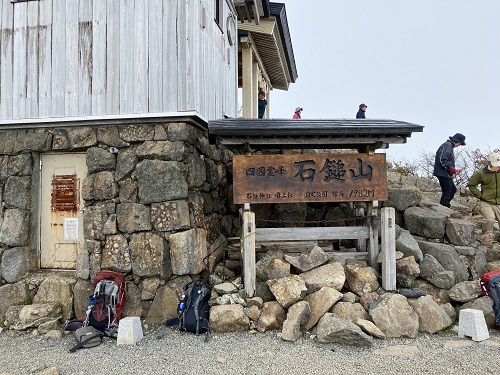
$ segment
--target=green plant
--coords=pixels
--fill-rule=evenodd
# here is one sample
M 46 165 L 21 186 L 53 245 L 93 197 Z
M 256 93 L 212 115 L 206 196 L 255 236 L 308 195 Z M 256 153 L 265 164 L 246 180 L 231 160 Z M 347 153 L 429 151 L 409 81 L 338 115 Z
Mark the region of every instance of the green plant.
M 17 305 L 31 305 L 32 303 L 32 299 L 30 297 L 26 297 L 25 299 L 17 303 Z

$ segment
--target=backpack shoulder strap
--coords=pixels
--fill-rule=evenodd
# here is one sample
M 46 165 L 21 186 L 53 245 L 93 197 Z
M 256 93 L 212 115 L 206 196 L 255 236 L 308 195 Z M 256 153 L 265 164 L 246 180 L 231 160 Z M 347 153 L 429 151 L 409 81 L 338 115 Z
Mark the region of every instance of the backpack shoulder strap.
M 69 350 L 70 353 L 74 353 L 77 350 L 83 347 L 84 347 L 84 345 L 91 341 L 95 339 L 95 337 L 89 337 L 82 341 L 77 343 L 77 345 L 76 345 L 70 349 Z M 102 342 L 102 339 L 103 335 L 100 332 L 96 331 L 98 332 Z

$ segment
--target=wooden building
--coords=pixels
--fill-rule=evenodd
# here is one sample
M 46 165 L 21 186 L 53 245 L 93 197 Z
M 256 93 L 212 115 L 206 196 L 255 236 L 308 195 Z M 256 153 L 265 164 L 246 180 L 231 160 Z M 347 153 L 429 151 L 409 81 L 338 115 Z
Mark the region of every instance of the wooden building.
M 233 2 L 228 0 L 55 0 L 18 1 L 0 0 L 0 120 L 2 126 L 35 123 L 51 123 L 71 119 L 91 120 L 136 118 L 146 116 L 167 117 L 192 114 L 203 120 L 237 116 L 237 64 L 238 55 L 235 25 L 237 16 Z
M 41 270 L 74 270 L 79 282 L 89 282 L 100 268 L 134 274 L 135 280 L 154 276 L 167 280 L 173 275 L 198 274 L 203 267 L 203 259 L 220 234 L 221 219 L 233 223 L 227 211 L 228 200 L 225 162 L 218 147 L 208 144 L 208 120 L 238 117 L 238 87 L 243 86 L 253 117 L 257 117 L 254 107 L 258 90 L 286 89 L 297 77 L 284 5 L 263 0 L 253 1 L 213 0 L 0 0 L 0 285 L 21 283 L 26 273 Z M 156 239 L 155 256 L 139 260 L 131 254 L 133 246 L 143 236 Z M 172 210 L 178 219 L 176 223 L 153 223 L 170 214 L 164 212 L 153 218 L 159 207 Z M 169 242 L 170 235 L 181 237 L 178 254 Z

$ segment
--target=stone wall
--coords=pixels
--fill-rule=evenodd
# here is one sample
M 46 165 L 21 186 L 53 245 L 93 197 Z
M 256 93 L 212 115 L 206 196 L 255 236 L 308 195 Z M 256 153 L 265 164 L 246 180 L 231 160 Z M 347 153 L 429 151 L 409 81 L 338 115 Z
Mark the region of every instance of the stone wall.
M 131 125 L 100 127 L 45 128 L 33 130 L 0 131 L 0 292 L 13 298 L 0 304 L 0 316 L 4 313 L 9 305 L 36 299 L 44 279 L 29 276 L 39 271 L 38 228 L 40 179 L 39 164 L 41 153 L 85 152 L 88 174 L 81 184 L 81 192 L 84 203 L 83 221 L 84 247 L 78 251 L 76 273 L 68 279 L 53 278 L 58 282 L 69 285 L 75 297 L 74 306 L 64 315 L 82 315 L 93 277 L 101 269 L 113 270 L 125 274 L 129 291 L 128 311 L 146 316 L 158 289 L 170 280 L 183 277 L 184 283 L 199 275 L 205 267 L 205 259 L 213 244 L 238 230 L 237 214 L 228 211 L 228 198 L 227 165 L 231 159 L 230 151 L 222 151 L 209 144 L 207 132 L 187 123 L 167 123 L 162 125 Z M 57 297 L 43 298 L 44 302 Z

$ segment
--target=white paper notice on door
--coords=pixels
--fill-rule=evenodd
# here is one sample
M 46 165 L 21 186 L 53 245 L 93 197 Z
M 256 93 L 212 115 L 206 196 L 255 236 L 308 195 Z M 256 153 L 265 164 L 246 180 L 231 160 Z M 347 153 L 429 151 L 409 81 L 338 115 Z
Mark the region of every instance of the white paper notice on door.
M 64 218 L 63 221 L 63 240 L 68 241 L 78 241 L 79 237 L 78 230 L 78 218 Z

